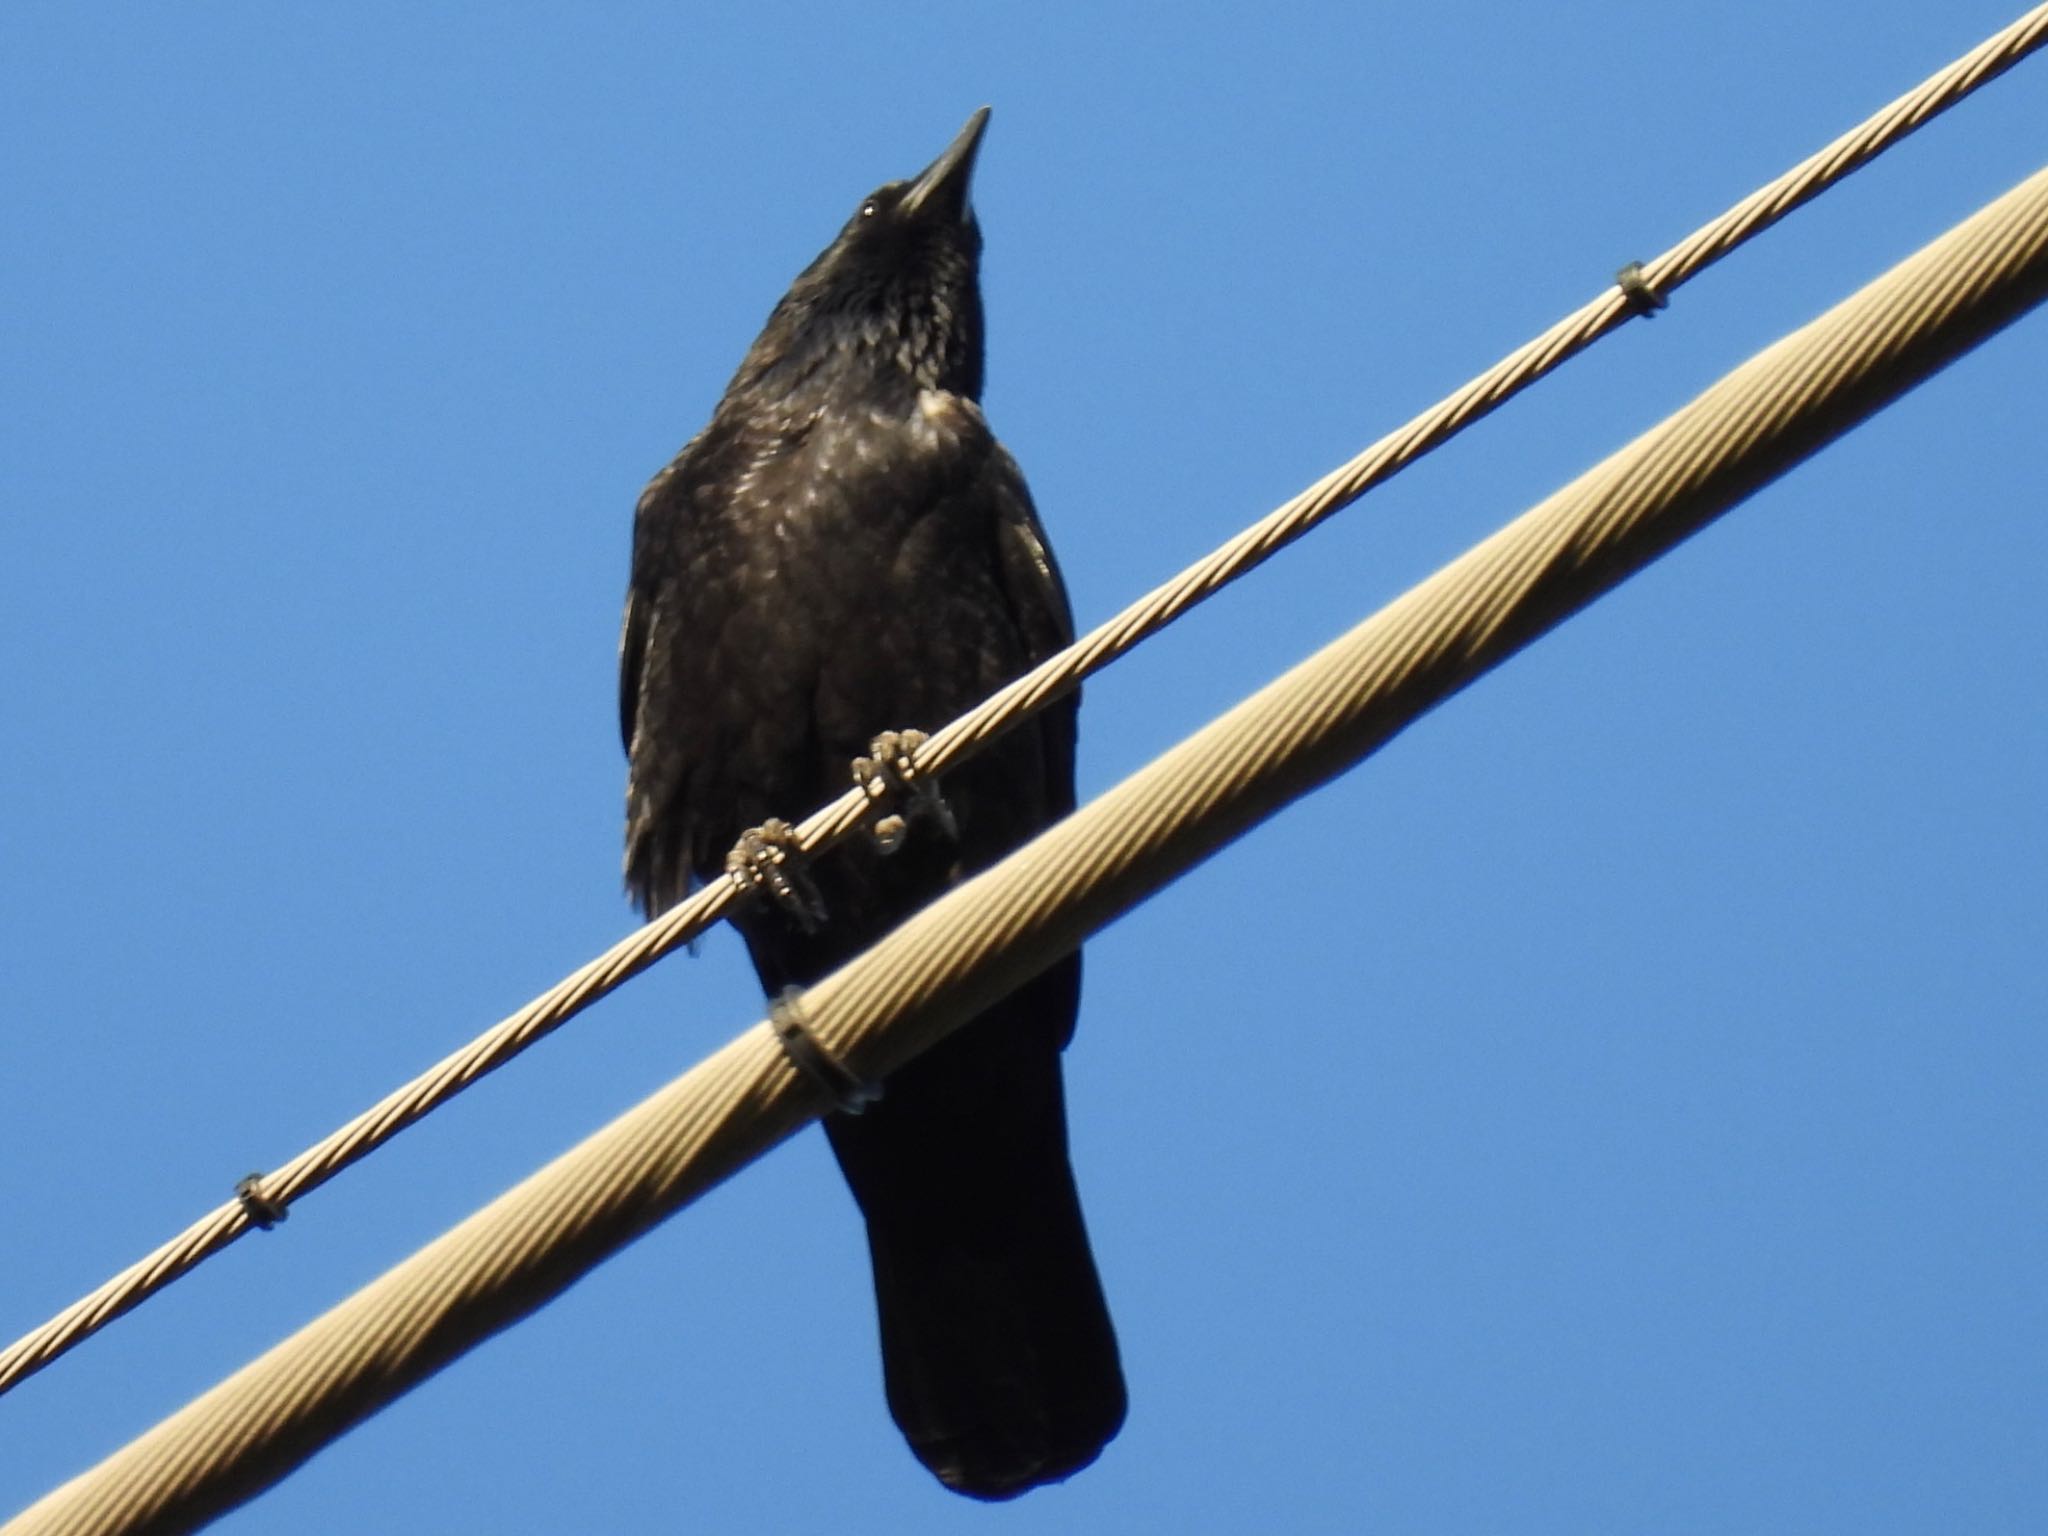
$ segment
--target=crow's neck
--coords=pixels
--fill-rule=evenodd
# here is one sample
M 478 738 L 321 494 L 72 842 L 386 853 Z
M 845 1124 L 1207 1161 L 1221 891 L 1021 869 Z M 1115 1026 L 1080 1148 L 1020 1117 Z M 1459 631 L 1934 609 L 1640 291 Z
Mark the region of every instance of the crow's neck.
M 864 404 L 872 409 L 909 411 L 924 391 L 938 390 L 978 400 L 984 380 L 979 295 L 971 290 L 949 303 L 930 296 L 902 306 L 849 312 L 788 308 L 774 316 L 739 371 L 729 395 L 748 397 L 756 408 L 782 403 L 799 415 L 830 404 Z

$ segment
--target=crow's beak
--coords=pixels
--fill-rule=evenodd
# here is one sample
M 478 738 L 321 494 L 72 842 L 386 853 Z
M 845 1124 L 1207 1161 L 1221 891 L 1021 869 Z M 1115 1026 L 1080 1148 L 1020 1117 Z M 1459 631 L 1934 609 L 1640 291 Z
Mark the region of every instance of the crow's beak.
M 966 220 L 968 212 L 969 186 L 979 146 L 990 116 L 990 109 L 985 106 L 975 112 L 945 151 L 912 182 L 900 206 L 903 214 L 916 215 L 926 211 L 934 219 Z

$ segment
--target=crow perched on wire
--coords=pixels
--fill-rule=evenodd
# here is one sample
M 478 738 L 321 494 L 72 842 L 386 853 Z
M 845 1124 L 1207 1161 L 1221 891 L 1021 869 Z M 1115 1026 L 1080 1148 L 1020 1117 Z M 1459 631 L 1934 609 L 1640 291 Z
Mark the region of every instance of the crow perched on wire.
M 977 403 L 985 371 L 978 232 L 968 186 L 989 112 L 984 107 L 921 176 L 875 190 L 778 304 L 706 426 L 649 485 L 638 506 L 621 650 L 620 715 L 630 765 L 625 868 L 630 889 L 651 916 L 721 870 L 736 838 L 780 813 L 803 814 L 846 788 L 850 762 L 883 732 L 937 727 L 1072 639 L 1069 602 L 1018 467 L 992 435 Z M 1117 1347 L 1087 1239 L 1067 1152 L 1060 1054 L 1075 1028 L 1079 955 L 1055 965 L 893 1075 L 866 1114 L 827 1117 L 828 1138 L 867 1221 L 889 1407 L 916 1454 L 949 1488 L 983 1499 L 1008 1498 L 1087 1466 L 1121 1425 L 1126 1403 Z M 824 857 L 812 873 L 822 924 L 794 903 L 758 902 L 735 920 L 770 993 L 826 975 L 932 899 L 1074 808 L 1075 703 L 1070 696 L 1006 735 L 947 777 L 942 810 L 891 853 L 859 839 Z

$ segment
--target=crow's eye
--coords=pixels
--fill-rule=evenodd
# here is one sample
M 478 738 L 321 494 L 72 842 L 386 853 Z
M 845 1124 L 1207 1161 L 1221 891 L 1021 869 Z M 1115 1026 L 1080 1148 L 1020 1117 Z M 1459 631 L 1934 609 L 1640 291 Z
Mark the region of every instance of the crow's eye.
M 868 198 L 861 206 L 859 211 L 862 218 L 871 218 L 879 212 L 879 202 L 873 198 Z

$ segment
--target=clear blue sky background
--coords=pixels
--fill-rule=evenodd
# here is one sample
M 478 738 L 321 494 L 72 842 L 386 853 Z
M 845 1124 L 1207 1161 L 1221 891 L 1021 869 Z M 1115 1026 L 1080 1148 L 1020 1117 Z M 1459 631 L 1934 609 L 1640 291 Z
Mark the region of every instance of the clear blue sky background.
M 18 0 L 0 13 L 0 1082 L 0 1337 L 19 1334 L 623 934 L 613 652 L 634 495 L 705 415 L 770 305 L 868 187 L 921 166 L 983 101 L 996 108 L 979 181 L 991 330 L 990 416 L 1030 474 L 1085 623 L 1099 619 L 2013 17 L 2020 0 L 1320 7 L 72 6 Z M 1071 1076 L 1077 1160 L 1134 1392 L 1128 1430 L 1079 1480 L 991 1511 L 943 1495 L 904 1451 L 883 1409 L 861 1237 L 819 1135 L 809 1132 L 225 1521 L 224 1531 L 1845 1532 L 2036 1529 L 2047 1500 L 2048 827 L 2042 454 L 2048 318 L 2032 317 L 1095 942 Z M 1089 688 L 1083 791 L 1100 790 L 2037 166 L 2048 143 L 2048 60 L 2035 60 Z M 87 1466 L 751 1023 L 759 997 L 725 933 L 631 988 L 0 1404 L 0 1514 Z

